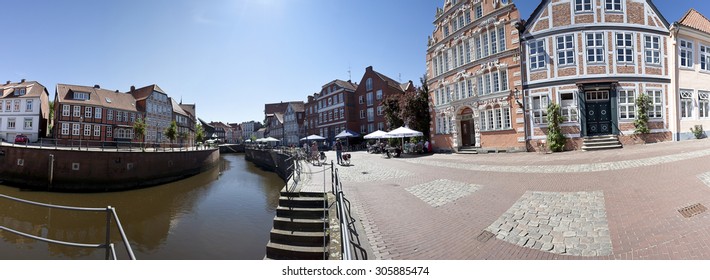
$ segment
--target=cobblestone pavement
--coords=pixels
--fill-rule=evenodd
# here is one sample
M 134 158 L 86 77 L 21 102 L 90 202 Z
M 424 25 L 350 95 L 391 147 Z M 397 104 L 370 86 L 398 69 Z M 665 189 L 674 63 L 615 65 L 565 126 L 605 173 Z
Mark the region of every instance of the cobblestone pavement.
M 336 166 L 342 178 L 345 194 L 351 201 L 365 232 L 361 234 L 372 249 L 371 258 L 384 259 L 710 259 L 710 214 L 706 212 L 687 218 L 679 213 L 678 209 L 699 203 L 710 207 L 710 189 L 706 183 L 710 177 L 710 139 L 646 145 L 635 145 L 612 151 L 584 152 L 579 151 L 551 154 L 528 153 L 471 155 L 441 154 L 389 159 L 363 152 L 352 152 L 353 166 Z M 315 182 L 325 179 L 319 176 Z
M 581 192 L 565 193 L 543 192 L 526 192 L 517 202 L 487 229 L 499 239 L 520 246 L 561 254 L 580 256 L 606 256 L 611 254 L 612 246 L 607 223 L 603 192 Z
M 439 179 L 431 182 L 407 188 L 405 189 L 415 196 L 419 198 L 433 207 L 439 207 L 475 192 L 481 187 L 477 185 L 470 184 L 443 179 Z

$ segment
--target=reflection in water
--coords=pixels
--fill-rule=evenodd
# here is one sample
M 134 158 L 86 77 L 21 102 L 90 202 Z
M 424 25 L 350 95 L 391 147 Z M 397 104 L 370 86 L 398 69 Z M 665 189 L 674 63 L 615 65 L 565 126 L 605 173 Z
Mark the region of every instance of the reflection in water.
M 218 166 L 208 171 L 181 181 L 150 188 L 121 192 L 86 194 L 35 192 L 28 192 L 0 185 L 0 193 L 15 197 L 52 204 L 86 207 L 105 207 L 109 205 L 117 208 L 117 212 L 135 253 L 138 259 L 259 259 L 263 258 L 283 182 L 275 173 L 265 172 L 244 160 L 243 155 L 225 155 Z M 49 238 L 79 243 L 103 243 L 105 239 L 105 213 L 79 212 L 33 206 L 0 199 L 0 225 Z M 0 259 L 103 259 L 104 250 L 78 248 L 49 244 L 21 237 L 0 230 Z M 119 258 L 126 258 L 118 232 L 114 226 L 111 231 L 111 238 L 119 250 Z

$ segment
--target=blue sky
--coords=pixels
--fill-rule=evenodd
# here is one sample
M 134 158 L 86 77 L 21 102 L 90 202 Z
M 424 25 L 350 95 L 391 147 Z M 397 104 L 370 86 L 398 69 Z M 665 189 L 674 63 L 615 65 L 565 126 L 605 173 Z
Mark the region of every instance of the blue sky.
M 103 88 L 127 92 L 131 85 L 138 87 L 156 83 L 173 97 L 186 103 L 197 103 L 197 116 L 207 121 L 238 122 L 263 119 L 264 103 L 307 99 L 307 95 L 319 91 L 322 85 L 336 79 L 359 81 L 367 66 L 402 82 L 413 80 L 417 85 L 425 70 L 426 39 L 432 33 L 435 8 L 443 5 L 443 0 L 225 0 L 201 1 L 175 0 L 133 0 L 111 1 L 77 0 L 26 0 L 22 1 L 3 1 L 0 24 L 5 40 L 0 50 L 0 81 L 37 80 L 48 88 L 53 99 L 56 83 L 87 85 L 99 84 Z M 710 15 L 710 1 L 656 0 L 656 4 L 669 22 L 677 21 L 689 8 L 694 7 L 705 15 Z M 520 0 L 516 2 L 523 18 L 527 18 L 540 1 Z

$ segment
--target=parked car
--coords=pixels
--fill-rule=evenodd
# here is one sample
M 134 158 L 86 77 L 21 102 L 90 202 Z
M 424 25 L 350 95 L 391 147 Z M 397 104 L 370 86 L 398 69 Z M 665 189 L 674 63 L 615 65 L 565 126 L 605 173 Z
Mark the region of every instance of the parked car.
M 20 134 L 15 137 L 14 143 L 22 144 L 26 144 L 29 143 L 29 139 L 26 135 Z

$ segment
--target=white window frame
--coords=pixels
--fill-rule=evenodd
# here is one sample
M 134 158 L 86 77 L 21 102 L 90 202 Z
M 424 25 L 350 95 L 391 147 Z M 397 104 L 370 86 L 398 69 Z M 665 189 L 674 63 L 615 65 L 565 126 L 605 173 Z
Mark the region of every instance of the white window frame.
M 26 101 L 26 110 L 24 111 L 28 112 L 32 112 L 33 110 L 33 100 L 29 99 L 27 100 Z
M 704 119 L 710 118 L 710 91 L 704 91 L 700 90 L 699 92 L 698 90 L 698 102 L 699 114 L 699 118 Z
M 644 50 L 645 60 L 646 64 L 655 65 L 660 65 L 662 60 L 661 51 L 661 37 L 659 36 L 644 35 Z
M 14 100 L 13 104 L 14 106 L 14 112 L 19 112 L 20 110 L 21 100 Z
M 625 1 L 617 0 L 605 0 L 604 5 L 605 11 L 612 12 L 623 12 L 623 2 Z
M 592 0 L 575 0 L 575 13 L 587 13 L 592 12 Z
M 100 136 L 100 132 L 101 130 L 100 125 L 94 125 L 94 131 L 93 136 L 98 137 Z
M 80 112 L 81 107 L 80 109 L 81 106 L 75 105 L 73 107 L 73 115 L 71 116 L 76 117 L 80 117 L 81 115 L 81 110 Z
M 660 89 L 649 89 L 645 91 L 647 96 L 651 99 L 651 103 L 650 107 L 648 111 L 648 115 L 650 119 L 662 119 L 664 115 L 663 112 L 663 91 Z
M 588 63 L 598 63 L 600 64 L 605 62 L 606 51 L 605 48 L 604 32 L 593 32 L 591 33 L 585 33 L 586 50 L 585 57 Z M 601 57 L 601 60 L 597 59 Z
M 701 71 L 710 71 L 710 47 L 705 45 L 700 45 L 699 55 L 700 57 Z
M 688 68 L 693 68 L 694 66 L 694 59 L 693 53 L 694 49 L 693 44 L 694 42 L 686 40 L 680 39 L 679 46 L 679 63 L 681 67 Z
M 23 125 L 24 130 L 31 130 L 33 127 L 33 119 L 31 118 L 24 118 L 24 123 L 23 121 L 24 127 Z
M 692 119 L 693 117 L 694 104 L 693 100 L 694 90 L 690 89 L 680 89 L 679 94 L 679 101 L 680 111 L 679 109 L 681 119 Z
M 618 90 L 619 96 L 618 106 L 619 110 L 619 120 L 634 120 L 636 117 L 636 107 L 635 103 L 636 97 L 636 92 L 633 88 L 628 90 Z
M 479 19 L 483 17 L 483 9 L 482 4 L 478 3 L 480 4 L 475 5 L 473 9 L 474 11 L 475 19 Z
M 95 110 L 95 118 L 100 119 L 102 118 L 102 108 L 98 107 L 96 107 Z
M 557 63 L 560 67 L 571 66 L 575 66 L 575 53 L 576 55 L 575 46 L 575 36 L 572 34 L 566 34 L 555 37 L 557 52 Z
M 72 126 L 72 135 L 74 136 L 78 136 L 80 132 L 80 124 L 78 123 L 73 123 Z
M 61 126 L 61 134 L 64 135 L 69 135 L 69 123 L 62 123 Z
M 547 108 L 549 105 L 550 98 L 549 93 L 537 93 L 535 94 L 530 94 L 530 117 L 533 121 L 536 126 L 543 126 L 547 125 Z
M 94 108 L 86 106 L 88 107 L 83 108 L 85 109 L 85 112 L 84 117 L 87 119 L 91 119 L 92 117 L 93 109 Z
M 545 48 L 545 42 L 544 38 L 539 40 L 535 40 L 528 43 L 529 67 L 530 71 L 544 70 L 547 69 L 547 56 Z
M 82 135 L 87 136 L 91 136 L 92 126 L 91 124 L 84 124 L 84 134 Z
M 563 123 L 577 123 L 579 120 L 579 114 L 577 96 L 576 92 L 559 92 L 559 101 L 561 113 L 563 117 Z M 566 99 L 564 100 L 562 99 L 563 95 L 571 95 L 572 97 L 568 104 L 564 104 Z
M 615 35 L 615 43 L 616 47 L 615 51 L 616 61 L 619 64 L 633 64 L 635 55 L 634 48 L 634 33 L 628 32 L 616 32 Z M 620 41 L 619 36 L 623 36 Z M 623 55 L 619 55 L 623 53 Z

